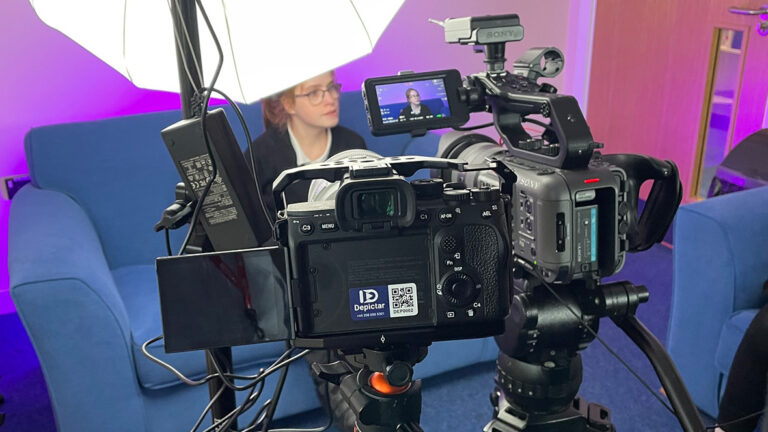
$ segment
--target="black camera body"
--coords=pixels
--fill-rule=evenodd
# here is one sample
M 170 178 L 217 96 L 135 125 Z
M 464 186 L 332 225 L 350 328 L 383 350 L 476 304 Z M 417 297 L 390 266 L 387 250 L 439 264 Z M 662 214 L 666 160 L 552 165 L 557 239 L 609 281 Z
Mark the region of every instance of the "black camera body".
M 510 239 L 510 251 L 515 254 L 517 263 L 523 264 L 546 281 L 566 283 L 574 279 L 596 276 L 603 277 L 616 273 L 623 267 L 628 246 L 629 208 L 627 201 L 627 175 L 621 167 L 609 164 L 599 155 L 594 156 L 586 168 L 575 170 L 567 170 L 509 155 L 509 151 L 483 135 L 452 132 L 442 136 L 438 152 L 443 157 L 463 159 L 471 163 L 487 160 L 496 161 L 515 173 L 518 181 L 511 187 Z M 498 185 L 499 178 L 489 172 L 453 172 L 445 171 L 433 175 L 441 175 L 445 181 L 484 186 Z
M 425 168 L 464 169 L 464 164 L 432 158 L 407 157 L 407 161 L 396 158 L 346 160 L 341 164 L 331 163 L 286 171 L 275 183 L 276 198 L 283 186 L 298 177 L 335 179 L 342 176 L 334 200 L 290 204 L 280 215 L 277 225 L 278 239 L 289 250 L 291 295 L 296 331 L 294 342 L 297 347 L 354 349 L 380 347 L 395 344 L 428 344 L 434 341 L 488 336 L 503 333 L 509 302 L 509 237 L 507 221 L 510 199 L 496 187 L 470 189 L 434 179 L 415 180 L 409 184 L 399 173 L 411 173 L 415 163 Z
M 623 267 L 627 246 L 627 210 L 625 189 L 626 175 L 619 167 L 590 165 L 586 170 L 565 170 L 550 167 L 507 155 L 502 160 L 504 164 L 515 172 L 518 177 L 512 197 L 515 218 L 512 223 L 512 248 L 516 256 L 534 265 L 537 273 L 547 282 L 568 282 L 575 278 L 612 275 Z

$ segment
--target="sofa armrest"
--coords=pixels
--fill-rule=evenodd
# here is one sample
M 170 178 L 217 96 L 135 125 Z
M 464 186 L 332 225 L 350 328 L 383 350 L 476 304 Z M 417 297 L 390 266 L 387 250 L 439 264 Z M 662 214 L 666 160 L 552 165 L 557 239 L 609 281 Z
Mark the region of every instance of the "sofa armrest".
M 723 325 L 735 311 L 759 306 L 761 298 L 761 288 L 768 275 L 768 256 L 765 252 L 768 242 L 768 186 L 722 196 L 683 206 L 678 211 L 674 225 L 673 290 L 668 339 L 668 348 L 697 404 L 709 414 L 717 413 L 717 391 L 721 377 L 715 366 L 715 354 Z
M 11 204 L 9 238 L 9 253 L 10 291 L 20 317 L 36 350 L 49 390 L 59 431 L 90 430 L 125 430 L 140 431 L 144 429 L 143 405 L 136 377 L 130 341 L 131 337 L 127 314 L 110 272 L 98 237 L 89 218 L 79 206 L 66 195 L 27 185 L 16 194 Z M 117 413 L 113 408 L 102 410 L 97 407 L 120 407 Z

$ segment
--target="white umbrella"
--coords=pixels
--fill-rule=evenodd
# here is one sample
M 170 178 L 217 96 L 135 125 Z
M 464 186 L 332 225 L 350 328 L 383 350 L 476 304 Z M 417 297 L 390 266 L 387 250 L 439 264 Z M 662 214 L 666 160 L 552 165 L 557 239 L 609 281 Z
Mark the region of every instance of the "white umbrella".
M 370 53 L 381 35 L 402 4 L 404 0 L 202 0 L 203 5 L 224 51 L 224 63 L 215 87 L 239 102 L 250 103 Z M 141 88 L 178 92 L 180 88 L 170 1 L 191 1 L 185 0 L 29 0 L 42 21 L 66 35 L 111 66 Z M 204 78 L 207 86 L 216 66 L 218 55 L 205 23 L 198 10 L 198 23 Z

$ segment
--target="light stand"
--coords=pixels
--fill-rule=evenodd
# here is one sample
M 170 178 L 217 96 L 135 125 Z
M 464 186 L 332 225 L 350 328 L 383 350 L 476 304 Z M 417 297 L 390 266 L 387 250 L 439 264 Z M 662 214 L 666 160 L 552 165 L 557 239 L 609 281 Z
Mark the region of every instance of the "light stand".
M 197 17 L 197 8 L 194 0 L 172 0 L 171 7 L 175 36 L 178 42 L 176 46 L 182 113 L 183 119 L 193 118 L 199 105 L 194 102 L 195 86 L 191 80 L 202 84 L 202 78 L 194 64 L 196 61 L 202 67 Z M 209 383 L 209 394 L 212 399 L 221 391 L 221 393 L 211 407 L 212 419 L 214 423 L 236 409 L 235 391 L 225 386 L 221 379 L 211 379 Z M 233 369 L 231 347 L 209 349 L 223 373 L 231 373 Z M 216 374 L 217 370 L 210 358 L 206 356 L 208 374 Z M 237 423 L 236 418 L 231 424 L 231 429 L 237 429 Z M 195 227 L 198 233 L 202 232 L 201 227 Z M 203 245 L 198 248 L 203 251 Z

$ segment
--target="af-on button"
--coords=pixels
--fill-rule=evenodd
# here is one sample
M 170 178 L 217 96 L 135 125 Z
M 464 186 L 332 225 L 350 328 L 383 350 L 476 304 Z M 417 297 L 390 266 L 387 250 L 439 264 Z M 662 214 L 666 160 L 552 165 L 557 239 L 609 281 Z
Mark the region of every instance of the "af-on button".
M 453 223 L 454 221 L 455 215 L 453 211 L 448 208 L 444 208 L 440 210 L 438 214 L 438 218 L 439 222 L 445 225 L 449 225 Z

